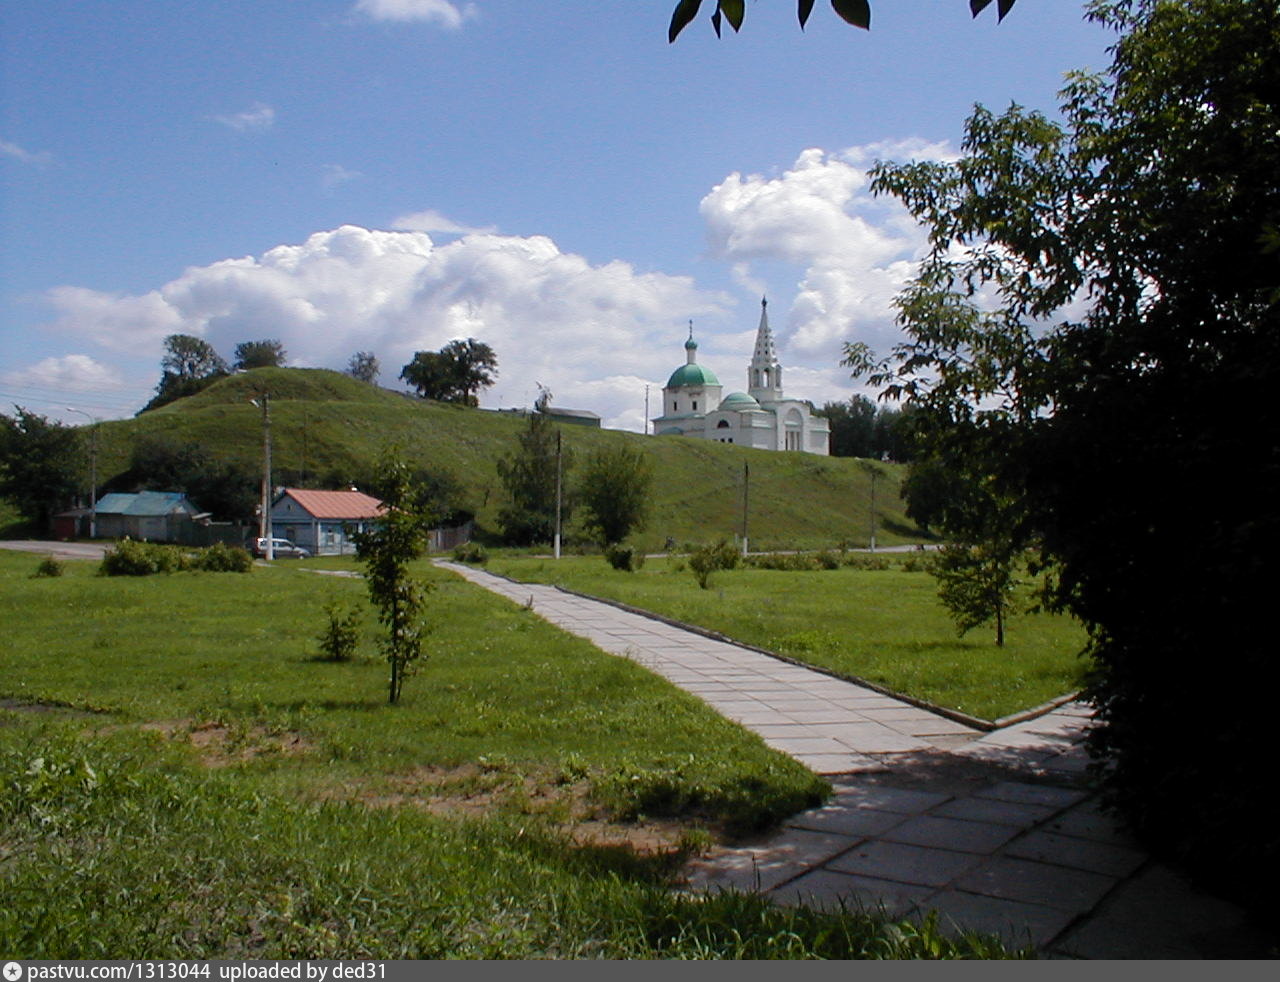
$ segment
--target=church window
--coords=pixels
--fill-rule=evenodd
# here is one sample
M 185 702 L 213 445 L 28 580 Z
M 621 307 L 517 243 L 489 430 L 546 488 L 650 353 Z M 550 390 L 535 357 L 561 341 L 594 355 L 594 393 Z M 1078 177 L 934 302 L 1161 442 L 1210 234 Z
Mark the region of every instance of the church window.
M 728 421 L 722 418 L 717 424 L 717 428 L 729 428 L 730 425 Z
M 697 405 L 697 401 L 695 399 L 692 403 L 692 411 L 696 412 L 698 407 Z

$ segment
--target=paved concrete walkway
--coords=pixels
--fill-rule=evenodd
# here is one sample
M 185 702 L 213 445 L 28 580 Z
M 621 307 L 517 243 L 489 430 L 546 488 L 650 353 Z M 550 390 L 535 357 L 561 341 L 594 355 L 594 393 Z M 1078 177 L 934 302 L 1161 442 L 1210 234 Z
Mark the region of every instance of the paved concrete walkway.
M 881 908 L 896 918 L 935 909 L 946 927 L 996 933 L 1015 945 L 1031 944 L 1050 956 L 1074 958 L 1213 958 L 1266 957 L 1267 945 L 1235 906 L 1197 893 L 1175 872 L 1151 860 L 1101 811 L 1084 781 L 1087 759 L 1081 744 L 1089 719 L 1088 706 L 1071 702 L 1037 718 L 989 733 L 869 689 L 644 615 L 542 585 L 516 583 L 468 566 L 440 561 L 436 564 L 532 610 L 562 629 L 590 640 L 603 650 L 639 662 L 761 736 L 768 745 L 831 777 L 835 793 L 826 805 L 793 817 L 780 832 L 758 842 L 715 850 L 689 867 L 691 889 L 755 889 L 782 903 Z

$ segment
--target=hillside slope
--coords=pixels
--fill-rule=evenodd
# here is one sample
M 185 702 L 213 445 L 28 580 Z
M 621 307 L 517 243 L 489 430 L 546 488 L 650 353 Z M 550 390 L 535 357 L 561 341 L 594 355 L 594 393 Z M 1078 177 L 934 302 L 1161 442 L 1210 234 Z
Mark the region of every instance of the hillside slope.
M 199 444 L 208 455 L 258 469 L 262 450 L 261 411 L 249 402 L 264 391 L 271 395 L 273 466 L 315 486 L 336 486 L 368 473 L 384 447 L 397 446 L 413 465 L 450 473 L 461 483 L 482 527 L 492 530 L 505 495 L 495 467 L 498 460 L 511 452 L 524 422 L 519 416 L 420 400 L 322 369 L 260 369 L 223 379 L 202 392 L 132 419 L 100 424 L 99 480 L 103 482 L 127 469 L 132 448 L 141 439 L 156 437 Z M 564 443 L 580 461 L 594 450 L 623 443 L 641 448 L 653 463 L 654 503 L 648 527 L 638 540 L 647 549 L 658 549 L 670 538 L 682 545 L 733 536 L 742 529 L 743 465 L 750 467 L 749 532 L 753 548 L 807 548 L 867 545 L 870 528 L 870 479 L 857 460 L 761 451 L 687 438 L 655 437 L 568 425 L 562 427 Z M 881 464 L 885 477 L 877 481 L 877 543 L 885 545 L 920 539 L 898 496 L 901 467 Z

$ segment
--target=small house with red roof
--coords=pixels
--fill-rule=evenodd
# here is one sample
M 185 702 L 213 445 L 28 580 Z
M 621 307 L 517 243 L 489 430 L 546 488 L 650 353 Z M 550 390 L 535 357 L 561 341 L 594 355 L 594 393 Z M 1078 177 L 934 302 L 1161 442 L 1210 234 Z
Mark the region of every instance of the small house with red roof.
M 271 535 L 289 540 L 308 549 L 314 555 L 330 555 L 349 554 L 355 551 L 354 535 L 367 529 L 382 516 L 383 504 L 379 499 L 355 490 L 334 491 L 285 488 L 280 490 L 271 507 Z

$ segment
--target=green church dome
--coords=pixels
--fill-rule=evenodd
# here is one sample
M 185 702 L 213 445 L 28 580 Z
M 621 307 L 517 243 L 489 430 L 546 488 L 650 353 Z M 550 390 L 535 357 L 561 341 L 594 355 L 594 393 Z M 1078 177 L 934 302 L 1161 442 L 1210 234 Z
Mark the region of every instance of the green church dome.
M 756 399 L 746 393 L 740 392 L 733 392 L 724 398 L 719 406 L 720 410 L 741 412 L 762 411 L 762 408 Z
M 666 388 L 672 388 L 695 386 L 717 386 L 721 384 L 713 372 L 699 364 L 694 363 L 681 366 L 673 372 L 669 379 Z

